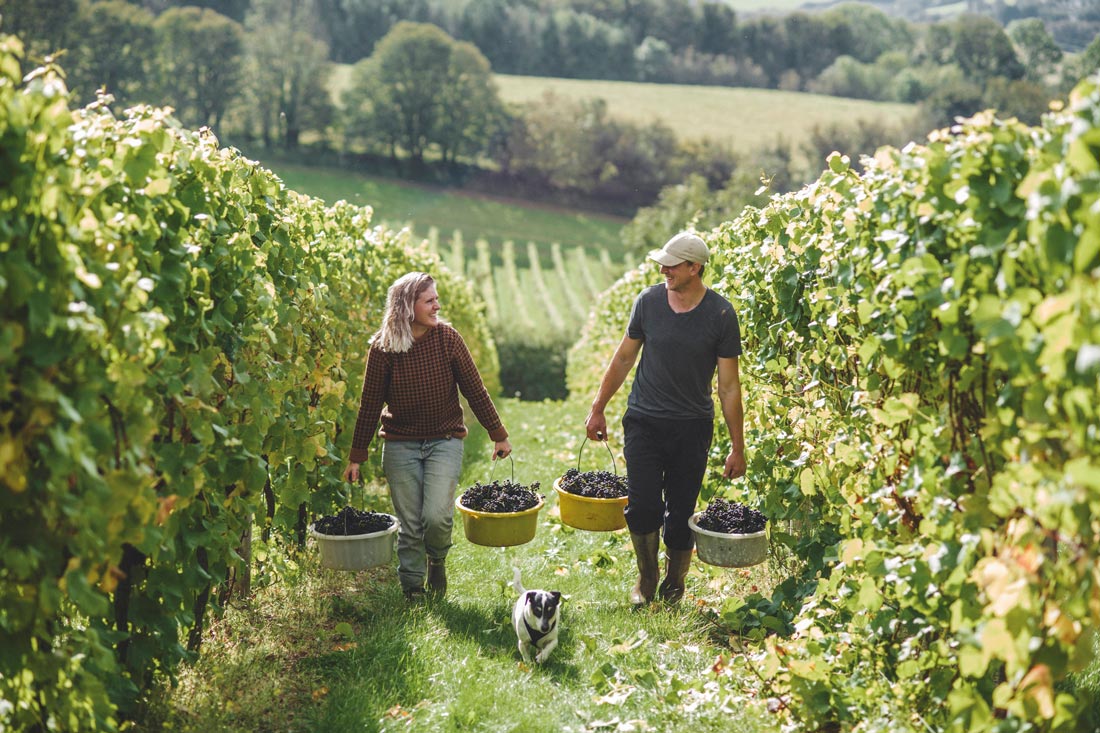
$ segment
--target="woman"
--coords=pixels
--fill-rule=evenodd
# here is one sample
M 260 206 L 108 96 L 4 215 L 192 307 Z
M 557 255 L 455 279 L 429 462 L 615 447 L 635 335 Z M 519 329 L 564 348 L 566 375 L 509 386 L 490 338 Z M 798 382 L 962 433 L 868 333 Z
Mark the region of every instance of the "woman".
M 440 301 L 431 275 L 415 271 L 399 278 L 389 289 L 381 328 L 371 339 L 359 411 L 344 480 L 359 481 L 359 464 L 367 458 L 370 443 L 381 419 L 382 464 L 400 527 L 398 537 L 399 578 L 406 598 L 412 602 L 423 597 L 426 574 L 428 591 L 441 597 L 446 591 L 445 559 L 451 546 L 454 497 L 462 466 L 463 440 L 467 433 L 457 393 L 463 392 L 474 414 L 494 442 L 493 459 L 506 457 L 512 452 L 507 433 L 460 333 L 438 317 Z

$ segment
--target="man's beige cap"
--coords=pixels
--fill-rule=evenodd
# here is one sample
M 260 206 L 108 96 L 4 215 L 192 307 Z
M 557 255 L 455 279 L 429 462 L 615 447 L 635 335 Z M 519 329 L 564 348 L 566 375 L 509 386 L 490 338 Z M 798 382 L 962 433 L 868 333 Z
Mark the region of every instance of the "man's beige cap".
M 700 237 L 690 232 L 680 232 L 674 236 L 660 249 L 650 251 L 648 257 L 664 266 L 673 267 L 685 261 L 701 264 L 705 264 L 709 258 L 709 249 Z

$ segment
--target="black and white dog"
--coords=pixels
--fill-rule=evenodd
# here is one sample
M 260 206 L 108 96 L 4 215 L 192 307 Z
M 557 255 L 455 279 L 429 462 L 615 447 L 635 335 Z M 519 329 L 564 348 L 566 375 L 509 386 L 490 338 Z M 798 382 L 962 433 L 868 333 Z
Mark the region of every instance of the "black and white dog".
M 558 643 L 559 621 L 559 606 L 562 594 L 558 591 L 526 590 L 522 587 L 520 570 L 517 565 L 514 570 L 513 588 L 519 595 L 512 612 L 512 621 L 517 635 L 519 651 L 525 662 L 532 662 L 532 651 L 535 650 L 534 663 L 544 663 Z

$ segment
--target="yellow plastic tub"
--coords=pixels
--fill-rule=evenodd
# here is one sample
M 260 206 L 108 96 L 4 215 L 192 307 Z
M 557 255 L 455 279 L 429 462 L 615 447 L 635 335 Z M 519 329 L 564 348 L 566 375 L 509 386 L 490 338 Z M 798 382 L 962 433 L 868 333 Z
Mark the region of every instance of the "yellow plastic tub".
M 560 518 L 564 524 L 578 529 L 590 531 L 613 531 L 626 527 L 625 510 L 628 497 L 610 498 L 596 498 L 577 495 L 561 489 L 560 478 L 553 483 L 558 496 Z
M 505 547 L 523 544 L 532 540 L 536 532 L 539 512 L 545 504 L 541 496 L 537 505 L 521 512 L 500 513 L 484 512 L 469 509 L 461 504 L 461 495 L 456 499 L 455 504 L 462 516 L 465 536 L 472 543 L 484 546 Z

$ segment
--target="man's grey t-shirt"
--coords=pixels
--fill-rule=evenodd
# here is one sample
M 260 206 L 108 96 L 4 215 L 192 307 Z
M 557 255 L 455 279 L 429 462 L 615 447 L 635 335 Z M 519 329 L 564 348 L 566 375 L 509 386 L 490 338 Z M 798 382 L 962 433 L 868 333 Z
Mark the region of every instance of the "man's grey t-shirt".
M 701 302 L 693 310 L 678 314 L 668 305 L 666 284 L 658 284 L 644 290 L 635 300 L 627 329 L 628 337 L 643 341 L 640 360 L 628 401 L 628 409 L 649 417 L 671 419 L 714 418 L 712 383 L 719 358 L 737 357 L 742 353 L 738 319 L 731 304 L 724 298 L 708 288 Z

